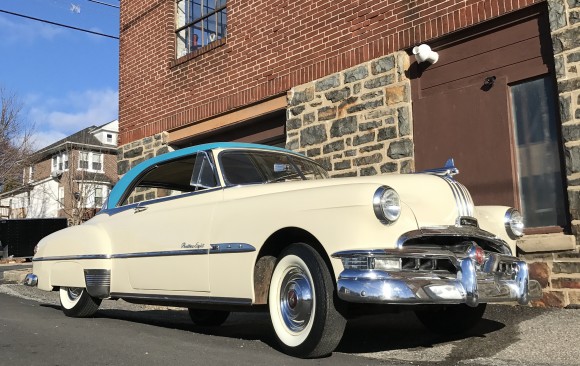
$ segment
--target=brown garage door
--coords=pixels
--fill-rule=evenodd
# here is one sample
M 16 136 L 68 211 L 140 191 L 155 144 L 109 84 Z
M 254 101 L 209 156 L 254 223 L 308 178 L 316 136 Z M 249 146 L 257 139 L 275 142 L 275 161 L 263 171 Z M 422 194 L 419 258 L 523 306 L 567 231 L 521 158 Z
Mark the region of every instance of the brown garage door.
M 549 35 L 545 5 L 542 4 L 442 40 L 432 45 L 440 56 L 437 64 L 426 67 L 414 65 L 412 76 L 415 150 L 417 170 L 441 166 L 447 158 L 453 157 L 461 172 L 456 178 L 469 188 L 477 204 L 495 204 L 515 206 L 523 210 L 528 226 L 541 227 L 560 227 L 566 224 L 561 168 L 557 115 L 555 109 L 555 91 L 553 87 L 551 43 Z M 531 139 L 526 130 L 539 131 Z

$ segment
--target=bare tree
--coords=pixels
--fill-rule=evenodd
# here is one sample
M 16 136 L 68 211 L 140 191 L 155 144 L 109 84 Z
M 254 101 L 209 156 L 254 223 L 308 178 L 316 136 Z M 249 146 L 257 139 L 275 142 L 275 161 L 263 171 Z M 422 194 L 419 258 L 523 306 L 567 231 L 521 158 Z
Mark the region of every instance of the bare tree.
M 5 191 L 22 185 L 22 169 L 26 163 L 26 159 L 31 152 L 32 134 L 32 127 L 24 122 L 22 114 L 22 110 L 23 106 L 18 99 L 15 94 L 9 92 L 4 88 L 0 86 L 0 101 L 1 105 L 0 114 L 0 184 L 4 186 Z

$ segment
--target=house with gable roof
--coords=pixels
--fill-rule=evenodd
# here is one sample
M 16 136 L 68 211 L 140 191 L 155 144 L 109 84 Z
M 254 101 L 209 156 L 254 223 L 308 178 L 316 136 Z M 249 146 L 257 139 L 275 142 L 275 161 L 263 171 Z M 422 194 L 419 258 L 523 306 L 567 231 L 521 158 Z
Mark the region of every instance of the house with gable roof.
M 66 217 L 70 224 L 78 224 L 89 219 L 98 212 L 109 192 L 118 179 L 117 172 L 117 151 L 118 121 L 114 120 L 100 126 L 90 126 L 37 151 L 30 157 L 29 164 L 24 170 L 22 186 L 7 192 L 0 193 L 0 202 L 3 218 L 45 218 Z

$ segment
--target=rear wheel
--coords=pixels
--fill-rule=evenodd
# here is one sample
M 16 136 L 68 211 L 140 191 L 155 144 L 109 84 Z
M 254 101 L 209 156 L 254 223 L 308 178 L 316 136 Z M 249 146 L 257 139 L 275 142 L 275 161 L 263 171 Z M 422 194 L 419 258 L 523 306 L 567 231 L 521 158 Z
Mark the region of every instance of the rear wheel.
M 188 309 L 190 317 L 195 324 L 201 326 L 219 326 L 223 324 L 227 319 L 230 313 L 229 311 L 210 310 L 190 308 Z
M 424 326 L 435 333 L 448 335 L 453 334 L 457 334 L 465 332 L 476 326 L 483 316 L 486 308 L 486 304 L 480 304 L 476 307 L 471 307 L 464 304 L 458 304 L 456 305 L 447 305 L 436 308 L 432 310 L 426 310 L 416 311 L 415 314 Z
M 334 281 L 323 259 L 313 248 L 304 244 L 294 244 L 283 251 L 275 267 L 270 285 L 268 302 L 272 324 L 280 345 L 285 353 L 298 357 L 307 358 L 321 357 L 330 354 L 336 347 L 340 341 L 347 321 L 335 308 L 334 295 Z
M 84 288 L 61 287 L 59 292 L 61 308 L 64 314 L 70 317 L 90 317 L 94 315 L 100 306 L 102 299 L 91 297 Z

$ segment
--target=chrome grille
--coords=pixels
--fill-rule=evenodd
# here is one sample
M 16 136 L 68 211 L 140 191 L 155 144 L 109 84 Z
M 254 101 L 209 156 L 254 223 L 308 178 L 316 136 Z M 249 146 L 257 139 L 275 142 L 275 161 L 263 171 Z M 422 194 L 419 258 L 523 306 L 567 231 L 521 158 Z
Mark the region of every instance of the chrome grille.
M 360 270 L 369 269 L 369 258 L 367 257 L 344 257 L 346 258 L 342 258 L 342 262 L 345 269 L 358 269 Z
M 453 193 L 458 211 L 459 216 L 474 217 L 474 204 L 472 199 L 467 189 L 460 183 L 456 181 L 450 176 L 443 176 L 442 178 L 448 183 Z

